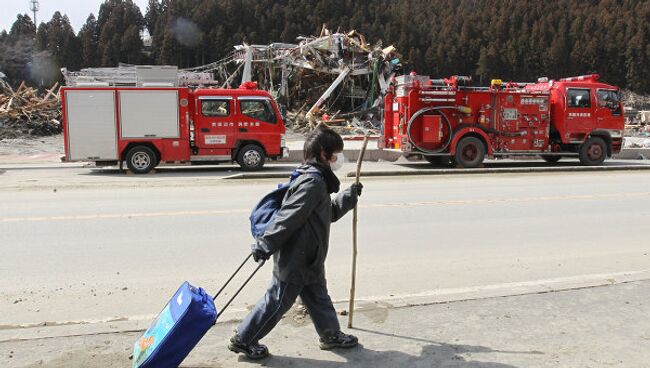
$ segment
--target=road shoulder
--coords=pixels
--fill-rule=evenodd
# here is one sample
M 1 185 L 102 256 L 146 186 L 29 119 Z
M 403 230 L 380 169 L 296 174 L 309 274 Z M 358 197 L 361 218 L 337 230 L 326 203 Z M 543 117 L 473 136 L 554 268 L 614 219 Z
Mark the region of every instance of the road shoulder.
M 376 304 L 375 308 L 361 309 L 355 316 L 355 329 L 349 331 L 359 336 L 363 346 L 346 351 L 320 351 L 316 345 L 317 337 L 307 317 L 292 310 L 264 341 L 274 355 L 262 364 L 269 367 L 340 367 L 347 364 L 359 367 L 429 366 L 510 368 L 515 367 L 641 367 L 650 360 L 650 323 L 646 317 L 650 311 L 650 281 L 635 281 L 621 284 L 550 293 L 491 298 L 394 309 L 388 304 Z M 140 332 L 127 332 L 5 342 L 0 343 L 0 365 L 4 367 L 85 367 L 90 366 L 113 367 L 130 365 L 128 357 Z M 229 352 L 225 347 L 235 325 L 231 323 L 222 323 L 211 329 L 182 366 L 187 367 L 236 367 L 259 366 Z M 341 316 L 341 324 L 345 324 L 346 318 Z

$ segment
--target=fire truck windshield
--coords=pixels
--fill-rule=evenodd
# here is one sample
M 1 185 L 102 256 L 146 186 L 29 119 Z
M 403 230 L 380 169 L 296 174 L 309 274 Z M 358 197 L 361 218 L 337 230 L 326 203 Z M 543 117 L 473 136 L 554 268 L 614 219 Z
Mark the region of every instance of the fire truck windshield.
M 621 101 L 620 91 L 616 90 L 598 89 L 597 93 L 598 101 L 598 105 L 612 110 L 612 114 L 616 115 L 620 115 L 621 109 L 620 99 Z
M 264 99 L 246 99 L 240 98 L 241 108 L 241 112 L 242 114 L 255 119 L 270 123 L 276 123 L 275 113 L 269 101 Z

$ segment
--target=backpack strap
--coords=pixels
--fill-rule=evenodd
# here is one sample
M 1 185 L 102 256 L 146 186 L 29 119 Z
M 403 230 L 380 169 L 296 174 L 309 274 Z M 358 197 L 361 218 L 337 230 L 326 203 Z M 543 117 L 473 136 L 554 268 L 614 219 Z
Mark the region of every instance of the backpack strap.
M 264 196 L 260 201 L 253 209 L 249 218 L 251 225 L 251 233 L 256 240 L 263 235 L 268 225 L 273 219 L 280 208 L 289 188 L 297 178 L 304 174 L 323 178 L 319 171 L 302 171 L 294 170 L 291 175 L 289 183 L 282 183 L 278 185 L 278 188 Z
M 318 171 L 316 170 L 310 171 L 306 171 L 302 172 L 297 170 L 294 170 L 291 174 L 290 179 L 288 183 L 280 183 L 278 184 L 278 188 L 282 188 L 286 186 L 289 186 L 302 175 L 309 175 L 321 178 L 322 179 L 323 178 L 322 174 Z

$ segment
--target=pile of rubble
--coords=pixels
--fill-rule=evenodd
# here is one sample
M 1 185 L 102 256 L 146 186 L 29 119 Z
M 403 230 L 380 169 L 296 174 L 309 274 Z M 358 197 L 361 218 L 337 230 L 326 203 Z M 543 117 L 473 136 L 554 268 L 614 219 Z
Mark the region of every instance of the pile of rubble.
M 345 33 L 333 32 L 323 27 L 319 36 L 299 37 L 297 44 L 277 43 L 266 45 L 235 45 L 235 51 L 222 60 L 206 65 L 186 70 L 188 72 L 208 72 L 214 74 L 214 79 L 219 80 L 221 87 L 236 87 L 245 82 L 254 81 L 262 88 L 270 92 L 281 106 L 286 109 L 287 127 L 296 132 L 308 132 L 321 122 L 325 122 L 333 128 L 344 134 L 376 133 L 380 129 L 383 107 L 382 98 L 392 77 L 401 71 L 400 57 L 394 46 L 383 47 L 380 41 L 373 45 L 368 43 L 363 35 L 355 31 Z
M 650 138 L 646 137 L 625 137 L 624 140 L 623 148 L 639 148 L 650 149 Z
M 633 92 L 629 90 L 623 90 L 622 101 L 624 106 L 633 108 L 639 110 L 646 110 L 650 109 L 650 96 L 641 95 Z
M 57 134 L 62 130 L 60 121 L 61 115 L 58 93 L 59 83 L 40 94 L 36 89 L 27 86 L 24 82 L 15 90 L 6 82 L 0 78 L 0 139 L 28 136 L 47 136 Z
M 628 90 L 623 90 L 622 97 L 622 101 L 624 106 L 625 116 L 625 124 L 624 137 L 626 137 L 625 142 L 625 148 L 647 148 L 643 144 L 639 145 L 639 141 L 627 138 L 634 137 L 648 139 L 650 136 L 650 96 L 641 95 Z

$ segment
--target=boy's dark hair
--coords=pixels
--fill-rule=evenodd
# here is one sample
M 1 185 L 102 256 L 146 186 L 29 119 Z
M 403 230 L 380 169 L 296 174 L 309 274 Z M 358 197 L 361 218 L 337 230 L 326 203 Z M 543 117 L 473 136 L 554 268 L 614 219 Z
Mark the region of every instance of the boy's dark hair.
M 335 152 L 342 151 L 344 144 L 340 135 L 325 125 L 322 124 L 317 126 L 315 130 L 306 138 L 303 149 L 304 157 L 305 162 L 314 161 L 321 162 L 321 152 L 324 152 L 326 160 L 331 160 L 332 156 Z

